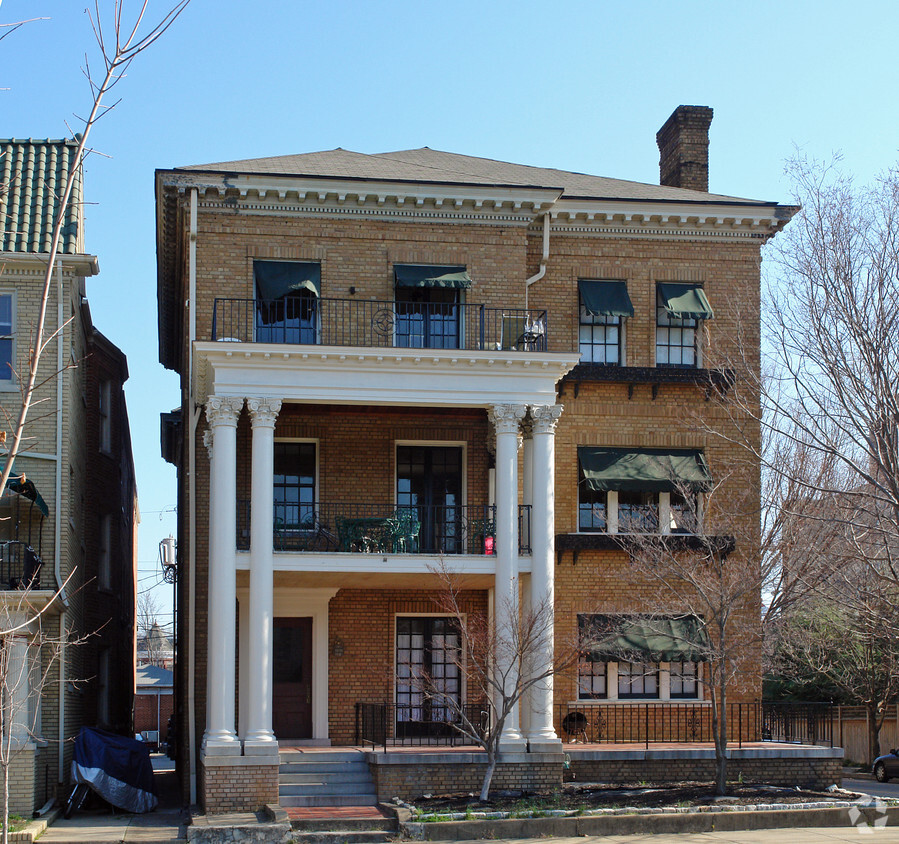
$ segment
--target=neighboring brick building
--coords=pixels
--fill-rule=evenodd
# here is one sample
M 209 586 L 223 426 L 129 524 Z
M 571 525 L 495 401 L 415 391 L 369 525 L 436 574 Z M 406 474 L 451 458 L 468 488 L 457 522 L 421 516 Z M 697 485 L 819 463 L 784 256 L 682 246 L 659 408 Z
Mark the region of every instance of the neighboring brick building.
M 182 407 L 163 417 L 163 453 L 179 470 L 179 554 L 177 702 L 182 769 L 208 807 L 247 806 L 238 786 L 249 776 L 271 785 L 277 738 L 340 745 L 356 741 L 356 702 L 390 702 L 388 733 L 397 739 L 430 730 L 439 718 L 404 673 L 408 665 L 427 665 L 448 696 L 466 693 L 444 654 L 455 646 L 434 603 L 437 562 L 465 573 L 465 599 L 472 612 L 490 609 L 500 630 L 508 629 L 521 586 L 533 605 L 554 594 L 556 642 L 570 642 L 587 616 L 681 611 L 651 578 L 639 577 L 611 533 L 702 531 L 689 521 L 681 493 L 699 496 L 712 478 L 726 476 L 736 451 L 686 423 L 687 411 L 729 420 L 706 395 L 718 377 L 709 363 L 744 338 L 754 361 L 759 337 L 759 248 L 789 220 L 792 208 L 707 193 L 709 109 L 682 106 L 660 132 L 662 187 L 419 149 L 371 156 L 342 150 L 160 170 L 156 179 L 161 362 L 181 375 Z M 667 663 L 611 656 L 534 690 L 527 706 L 506 725 L 504 747 L 553 752 L 559 745 L 561 702 L 702 700 L 701 667 L 669 654 Z M 760 665 L 748 654 L 731 691 L 736 700 L 760 698 Z M 743 622 L 756 625 L 750 605 Z
M 134 731 L 142 734 L 146 740 L 160 744 L 168 741 L 168 722 L 173 713 L 173 686 L 174 676 L 172 671 L 156 665 L 139 665 L 136 671 L 136 695 L 134 701 Z
M 65 174 L 74 167 L 78 180 L 68 209 L 49 293 L 45 340 L 36 396 L 28 418 L 24 441 L 13 466 L 13 481 L 0 499 L 4 521 L 0 523 L 0 600 L 21 617 L 47 605 L 40 621 L 30 623 L 27 635 L 6 640 L 15 653 L 15 665 L 27 664 L 27 683 L 18 683 L 14 742 L 19 749 L 12 766 L 13 811 L 26 815 L 67 789 L 73 738 L 83 724 L 100 725 L 130 733 L 133 691 L 136 492 L 123 384 L 128 373 L 123 354 L 93 327 L 86 298 L 86 279 L 98 273 L 97 257 L 84 252 L 81 169 L 75 162 L 75 141 L 0 140 L 0 403 L 6 420 L 14 420 L 20 407 L 17 375 L 26 368 L 40 301 L 51 236 Z M 43 637 L 59 640 L 61 625 L 78 644 L 66 644 L 57 660 L 50 645 L 36 646 Z M 33 692 L 42 675 L 47 677 L 41 697 Z M 23 613 L 23 588 L 31 583 Z M 11 421 L 1 425 L 9 436 Z

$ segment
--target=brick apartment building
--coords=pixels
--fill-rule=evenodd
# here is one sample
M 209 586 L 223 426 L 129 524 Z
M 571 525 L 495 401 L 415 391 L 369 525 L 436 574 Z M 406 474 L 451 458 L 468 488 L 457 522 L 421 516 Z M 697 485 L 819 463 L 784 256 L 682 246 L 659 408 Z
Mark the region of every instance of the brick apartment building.
M 458 644 L 436 606 L 436 562 L 465 575 L 465 611 L 491 612 L 498 630 L 509 630 L 518 600 L 553 607 L 556 643 L 571 641 L 589 617 L 635 615 L 662 607 L 682 613 L 650 578 L 638 575 L 614 534 L 701 533 L 683 499 L 728 473 L 734 452 L 686 421 L 690 413 L 718 413 L 706 392 L 716 377 L 710 362 L 744 336 L 758 357 L 760 246 L 787 222 L 793 208 L 708 193 L 708 108 L 679 107 L 659 133 L 661 185 L 641 184 L 422 149 L 372 155 L 339 150 L 160 170 L 156 177 L 160 360 L 181 375 L 182 406 L 163 418 L 163 453 L 179 470 L 177 706 L 181 771 L 209 812 L 277 799 L 277 742 L 350 745 L 357 741 L 357 703 L 386 703 L 388 739 L 398 741 L 428 732 L 440 718 L 409 677 L 408 665 L 426 665 L 445 695 L 464 696 L 465 682 L 445 655 Z M 510 752 L 556 755 L 563 735 L 560 703 L 703 700 L 702 668 L 689 658 L 655 663 L 610 655 L 537 687 L 505 727 L 502 746 Z M 749 653 L 731 690 L 735 701 L 760 698 L 760 665 Z M 551 642 L 533 655 L 543 664 L 552 658 Z M 758 624 L 750 606 L 742 623 Z
M 14 751 L 11 773 L 11 810 L 26 816 L 67 789 L 74 736 L 84 724 L 130 732 L 134 679 L 134 613 L 136 494 L 129 429 L 123 389 L 127 374 L 124 355 L 92 325 L 86 294 L 86 279 L 98 273 L 98 259 L 84 250 L 82 171 L 75 157 L 74 140 L 9 140 L 0 142 L 0 400 L 6 419 L 15 418 L 21 405 L 18 380 L 27 363 L 38 312 L 51 235 L 65 175 L 73 167 L 78 181 L 66 217 L 57 265 L 50 285 L 46 338 L 54 334 L 42 355 L 38 389 L 9 483 L 0 500 L 0 595 L 6 618 L 33 621 L 18 635 L 5 637 L 3 645 L 12 648 L 11 732 Z M 71 642 L 60 649 L 46 640 L 60 641 L 60 629 L 68 630 Z

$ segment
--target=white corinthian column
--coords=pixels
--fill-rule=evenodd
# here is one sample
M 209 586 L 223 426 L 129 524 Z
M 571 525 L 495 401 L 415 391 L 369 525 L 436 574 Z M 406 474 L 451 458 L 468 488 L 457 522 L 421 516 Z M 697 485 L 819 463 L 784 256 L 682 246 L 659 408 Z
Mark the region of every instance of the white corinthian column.
M 210 396 L 207 400 L 205 412 L 212 436 L 210 479 L 207 646 L 207 715 L 203 746 L 205 754 L 241 755 L 241 748 L 235 730 L 236 535 L 236 437 L 237 421 L 243 405 L 243 398 Z
M 493 420 L 496 433 L 496 544 L 495 605 L 496 645 L 495 664 L 498 677 L 507 695 L 513 693 L 517 685 L 520 656 L 518 652 L 518 494 L 518 440 L 519 424 L 526 412 L 525 405 L 495 405 L 493 409 Z M 518 704 L 508 714 L 501 735 L 501 747 L 508 750 L 523 749 L 526 743 L 520 732 Z
M 252 425 L 252 449 L 249 606 L 248 631 L 248 683 L 247 730 L 243 731 L 246 754 L 277 753 L 277 744 L 272 727 L 273 578 L 273 468 L 274 426 L 282 402 L 277 399 L 248 398 L 247 403 Z
M 542 749 L 557 749 L 560 742 L 553 725 L 553 681 L 552 670 L 554 653 L 554 431 L 563 409 L 561 405 L 531 406 L 534 457 L 533 480 L 533 504 L 531 517 L 532 567 L 530 582 L 530 601 L 533 617 L 540 627 L 534 631 L 536 643 L 530 664 L 535 676 L 546 675 L 533 685 L 530 698 L 529 740 L 532 751 Z

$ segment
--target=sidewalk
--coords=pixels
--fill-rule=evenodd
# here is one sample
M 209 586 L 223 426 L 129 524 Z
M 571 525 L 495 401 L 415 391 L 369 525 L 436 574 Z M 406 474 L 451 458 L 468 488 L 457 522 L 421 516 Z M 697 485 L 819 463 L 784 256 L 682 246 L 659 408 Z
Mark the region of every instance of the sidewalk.
M 102 811 L 76 812 L 68 821 L 60 816 L 39 839 L 40 844 L 94 844 L 115 844 L 119 842 L 147 844 L 169 844 L 186 841 L 184 820 L 185 816 L 180 804 L 180 791 L 172 762 L 164 757 L 153 755 L 154 777 L 160 803 L 155 811 L 147 814 L 134 814 L 116 811 L 112 814 Z
M 749 831 L 670 834 L 642 834 L 593 837 L 586 836 L 573 838 L 555 837 L 551 839 L 554 844 L 638 844 L 708 844 L 798 844 L 857 844 L 861 841 L 871 840 L 871 844 L 899 844 L 899 827 L 868 830 L 869 834 L 860 839 L 860 830 L 852 826 L 840 828 L 790 828 Z M 496 839 L 490 844 L 534 844 L 534 839 Z M 453 842 L 453 844 L 485 844 L 481 841 Z

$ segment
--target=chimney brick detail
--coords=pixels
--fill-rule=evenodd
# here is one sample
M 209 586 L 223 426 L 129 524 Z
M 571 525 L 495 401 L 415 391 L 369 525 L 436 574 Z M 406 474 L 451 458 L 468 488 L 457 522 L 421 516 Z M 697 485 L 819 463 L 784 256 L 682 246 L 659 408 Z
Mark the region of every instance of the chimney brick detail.
M 660 153 L 660 185 L 708 192 L 708 156 L 709 140 L 708 131 L 714 113 L 711 107 L 681 105 L 675 110 L 657 133 L 656 138 Z

